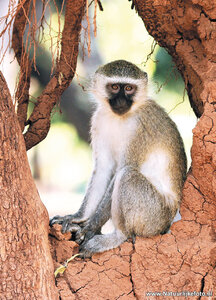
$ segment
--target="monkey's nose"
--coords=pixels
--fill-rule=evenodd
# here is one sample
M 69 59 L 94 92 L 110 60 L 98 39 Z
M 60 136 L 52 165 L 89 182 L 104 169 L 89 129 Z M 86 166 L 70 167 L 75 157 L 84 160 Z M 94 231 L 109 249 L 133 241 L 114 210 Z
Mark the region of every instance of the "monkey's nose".
M 131 105 L 129 105 L 131 104 L 126 102 L 128 101 L 122 100 L 124 101 L 119 101 L 115 103 L 116 104 L 112 106 L 112 110 L 116 113 L 120 115 L 124 114 L 125 113 L 129 110 Z

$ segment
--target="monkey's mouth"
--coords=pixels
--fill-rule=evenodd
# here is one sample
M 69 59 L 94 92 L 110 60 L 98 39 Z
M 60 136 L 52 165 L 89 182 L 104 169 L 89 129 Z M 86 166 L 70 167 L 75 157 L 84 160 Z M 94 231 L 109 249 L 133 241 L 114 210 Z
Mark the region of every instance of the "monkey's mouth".
M 122 115 L 128 112 L 130 109 L 133 103 L 134 102 L 128 99 L 123 98 L 123 99 L 121 98 L 119 99 L 115 99 L 113 102 L 113 99 L 109 99 L 109 103 L 111 107 L 112 110 L 115 114 Z
M 117 114 L 120 115 L 122 115 L 128 112 L 130 108 L 122 108 L 124 107 L 115 108 L 111 107 L 112 111 Z

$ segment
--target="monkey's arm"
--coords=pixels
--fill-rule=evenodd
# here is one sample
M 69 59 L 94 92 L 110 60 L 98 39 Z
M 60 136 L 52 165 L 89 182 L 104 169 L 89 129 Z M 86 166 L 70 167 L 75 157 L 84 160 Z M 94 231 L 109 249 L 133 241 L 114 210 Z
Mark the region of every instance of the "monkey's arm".
M 62 232 L 66 232 L 68 231 L 75 232 L 77 236 L 82 236 L 83 229 L 86 225 L 90 217 L 95 214 L 98 205 L 104 197 L 104 196 L 111 181 L 113 174 L 113 169 L 114 165 L 110 159 L 108 159 L 108 155 L 104 155 L 104 151 L 102 156 L 101 154 L 98 159 L 95 163 L 95 167 L 83 201 L 81 206 L 78 212 L 73 215 L 67 215 L 63 217 L 57 216 L 50 220 L 50 225 L 57 224 L 62 224 Z
M 103 198 L 99 203 L 94 213 L 85 223 L 82 229 L 76 233 L 76 242 L 80 244 L 84 239 L 84 244 L 96 234 L 100 234 L 101 228 L 109 219 L 111 215 L 111 199 L 113 190 L 114 182 L 114 177 L 113 177 L 107 189 Z

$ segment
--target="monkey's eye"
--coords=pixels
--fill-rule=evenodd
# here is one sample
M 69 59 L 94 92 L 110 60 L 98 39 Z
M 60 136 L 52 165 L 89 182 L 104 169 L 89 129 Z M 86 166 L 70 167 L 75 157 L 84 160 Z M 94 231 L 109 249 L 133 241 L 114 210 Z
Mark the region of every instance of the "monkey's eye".
M 116 91 L 116 93 L 119 89 L 119 85 L 115 84 L 112 84 L 111 86 L 112 90 Z
M 131 94 L 135 91 L 135 87 L 132 85 L 129 84 L 125 85 L 124 89 L 127 94 Z
M 126 85 L 125 88 L 126 91 L 131 91 L 133 89 L 132 86 L 128 85 Z
M 109 85 L 108 83 L 106 87 L 108 92 L 112 94 L 118 94 L 120 90 L 120 85 L 117 83 L 110 83 Z

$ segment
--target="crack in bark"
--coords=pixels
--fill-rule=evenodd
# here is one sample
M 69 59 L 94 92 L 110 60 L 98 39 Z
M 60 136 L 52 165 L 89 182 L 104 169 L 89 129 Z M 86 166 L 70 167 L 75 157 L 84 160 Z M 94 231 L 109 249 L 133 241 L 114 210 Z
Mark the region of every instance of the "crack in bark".
M 171 233 L 171 234 L 174 238 L 176 245 L 177 250 L 181 256 L 182 260 L 181 265 L 180 265 L 178 270 L 177 270 L 175 274 L 172 275 L 174 275 L 179 273 L 181 269 L 184 264 L 185 260 L 184 261 L 184 257 L 186 254 L 187 253 L 183 254 L 182 254 L 178 246 L 178 244 L 175 234 L 172 233 L 172 230 Z
M 72 295 L 75 295 L 75 298 L 79 300 L 80 299 L 78 295 L 76 294 L 77 292 L 77 290 L 74 290 L 73 287 L 72 287 L 70 282 L 67 276 L 67 274 L 65 274 L 64 278 L 67 285 Z
M 203 200 L 202 206 L 202 210 L 204 205 L 207 201 L 204 195 L 201 191 L 199 187 L 198 189 L 192 182 L 193 181 L 189 181 L 189 182 L 193 187 L 202 197 L 204 201 Z M 189 207 L 188 208 L 190 211 Z M 195 214 L 196 216 L 196 213 Z
M 76 289 L 75 292 L 76 293 L 87 286 L 91 281 L 90 279 L 85 285 L 80 287 L 81 288 Z
M 117 296 L 116 300 L 119 299 L 121 299 L 119 298 L 125 295 L 125 293 L 124 293 L 122 294 L 118 297 Z
M 208 274 L 208 272 L 206 272 L 206 274 L 202 277 L 201 282 L 201 287 L 200 292 L 203 293 L 205 285 L 205 278 Z M 201 300 L 201 296 L 202 298 L 201 294 L 198 299 L 199 300 Z
M 210 21 L 214 23 L 215 21 L 216 23 L 216 19 L 210 18 L 207 13 L 203 10 L 201 6 L 200 7 L 201 10 L 200 17 L 202 13 L 209 21 Z
M 135 286 L 133 281 L 132 272 L 132 257 L 135 252 L 136 252 L 135 247 L 135 241 L 132 241 L 132 245 L 133 249 L 132 253 L 130 253 L 129 258 L 129 267 L 130 271 L 129 276 L 132 287 L 132 291 L 135 298 L 136 299 L 138 300 L 138 298 L 135 291 Z

